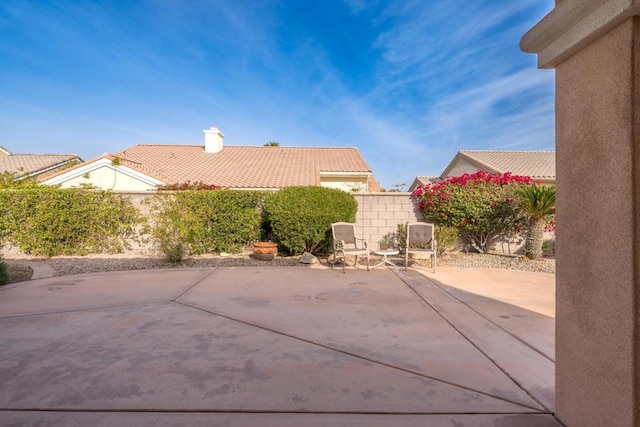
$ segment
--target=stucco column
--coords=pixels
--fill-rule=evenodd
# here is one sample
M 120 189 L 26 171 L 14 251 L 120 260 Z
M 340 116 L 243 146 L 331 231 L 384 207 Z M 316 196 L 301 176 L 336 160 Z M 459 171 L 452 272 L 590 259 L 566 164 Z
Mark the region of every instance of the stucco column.
M 557 255 L 556 380 L 556 417 L 568 427 L 609 426 L 640 427 L 640 17 L 640 0 L 558 0 L 554 10 L 523 37 L 521 44 L 523 50 L 538 54 L 539 66 L 556 70 Z

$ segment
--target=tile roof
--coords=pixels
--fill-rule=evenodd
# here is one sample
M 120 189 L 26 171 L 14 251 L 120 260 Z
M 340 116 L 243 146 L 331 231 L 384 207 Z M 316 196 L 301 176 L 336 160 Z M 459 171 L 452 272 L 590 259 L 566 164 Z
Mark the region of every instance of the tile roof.
M 0 157 L 0 173 L 8 171 L 19 175 L 30 174 L 35 174 L 57 167 L 74 160 L 80 160 L 77 155 L 69 154 L 11 154 L 11 155 Z
M 190 181 L 199 181 L 231 188 L 279 188 L 296 185 L 320 185 L 320 172 L 371 174 L 371 170 L 357 148 L 313 147 L 224 146 L 220 153 L 205 153 L 203 145 L 173 145 L 139 144 L 114 154 L 126 164 L 148 173 L 168 183 L 176 183 Z M 372 174 L 369 184 L 369 191 L 379 191 L 380 187 Z
M 555 168 L 555 151 L 501 151 L 471 150 L 461 150 L 459 154 L 476 163 L 483 165 L 490 172 L 510 172 L 516 175 L 526 175 L 536 179 L 551 178 L 555 179 L 556 175 Z
M 417 176 L 413 182 L 409 187 L 408 191 L 413 192 L 418 185 L 423 186 L 427 184 L 431 184 L 443 180 L 438 176 Z

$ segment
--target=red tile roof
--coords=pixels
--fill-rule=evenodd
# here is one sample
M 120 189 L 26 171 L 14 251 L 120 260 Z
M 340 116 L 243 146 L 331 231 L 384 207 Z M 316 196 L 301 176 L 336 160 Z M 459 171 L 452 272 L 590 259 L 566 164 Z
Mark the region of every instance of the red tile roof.
M 81 161 L 78 156 L 71 154 L 13 154 L 0 157 L 0 173 L 5 172 L 10 172 L 18 174 L 20 176 L 25 175 L 38 174 L 64 165 L 74 160 Z
M 480 150 L 461 150 L 459 154 L 483 166 L 491 172 L 510 172 L 516 175 L 530 176 L 536 179 L 555 179 L 556 175 L 555 168 L 555 151 L 502 151 Z
M 313 147 L 302 147 L 224 146 L 220 153 L 206 153 L 202 145 L 167 145 L 139 144 L 115 154 L 119 158 L 126 164 L 170 183 L 198 181 L 230 188 L 279 188 L 297 185 L 320 185 L 320 172 L 370 174 L 369 191 L 380 191 L 379 185 L 371 173 L 371 170 L 357 148 Z

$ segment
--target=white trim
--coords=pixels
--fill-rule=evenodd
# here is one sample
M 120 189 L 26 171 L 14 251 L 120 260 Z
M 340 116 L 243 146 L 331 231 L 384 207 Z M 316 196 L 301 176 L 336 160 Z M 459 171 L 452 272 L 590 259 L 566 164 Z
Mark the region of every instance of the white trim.
M 372 175 L 370 172 L 334 172 L 320 171 L 319 173 L 322 178 L 322 176 L 333 177 L 343 177 L 341 176 L 350 177 L 365 177 L 367 178 Z
M 111 159 L 103 158 L 81 166 L 74 169 L 43 181 L 42 184 L 51 185 L 57 185 L 92 172 L 103 167 L 106 167 L 130 177 L 151 186 L 162 185 L 166 183 L 164 182 L 145 174 L 137 171 L 121 164 L 117 166 L 114 166 Z

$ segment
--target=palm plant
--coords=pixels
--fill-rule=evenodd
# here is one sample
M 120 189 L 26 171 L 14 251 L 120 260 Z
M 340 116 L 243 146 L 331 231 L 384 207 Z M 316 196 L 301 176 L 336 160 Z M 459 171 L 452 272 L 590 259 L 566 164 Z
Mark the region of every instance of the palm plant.
M 537 185 L 523 187 L 518 190 L 520 198 L 520 207 L 529 216 L 529 224 L 525 246 L 525 254 L 532 259 L 537 259 L 542 256 L 543 236 L 545 228 L 545 217 L 555 213 L 555 186 L 547 186 Z

